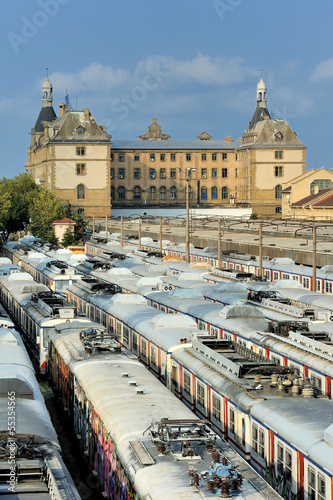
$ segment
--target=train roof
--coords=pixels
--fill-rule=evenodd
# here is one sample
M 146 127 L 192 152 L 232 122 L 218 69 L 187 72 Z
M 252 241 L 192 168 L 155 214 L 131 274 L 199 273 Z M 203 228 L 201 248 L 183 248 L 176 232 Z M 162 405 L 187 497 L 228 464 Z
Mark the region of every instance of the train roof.
M 149 492 L 151 499 L 168 500 L 172 498 L 196 499 L 198 493 L 189 485 L 188 469 L 194 458 L 175 461 L 174 457 L 181 443 L 171 445 L 171 453 L 161 453 L 153 443 L 149 434 L 149 429 L 152 423 L 160 422 L 164 425 L 173 424 L 180 425 L 185 421 L 187 429 L 200 424 L 200 420 L 164 386 L 141 364 L 124 356 L 109 353 L 86 357 L 80 361 L 71 360 L 71 369 L 97 414 L 99 425 L 103 424 L 116 444 L 118 454 L 131 479 L 136 491 L 142 499 Z M 63 358 L 65 353 L 82 350 L 76 334 L 57 337 L 54 342 L 59 353 Z M 211 455 L 207 453 L 205 446 L 193 443 L 198 453 L 195 463 L 197 470 L 209 470 L 211 463 Z M 239 498 L 250 498 L 245 490 L 240 492 Z M 138 456 L 136 450 L 140 447 L 141 452 Z M 217 445 L 221 442 L 217 437 Z

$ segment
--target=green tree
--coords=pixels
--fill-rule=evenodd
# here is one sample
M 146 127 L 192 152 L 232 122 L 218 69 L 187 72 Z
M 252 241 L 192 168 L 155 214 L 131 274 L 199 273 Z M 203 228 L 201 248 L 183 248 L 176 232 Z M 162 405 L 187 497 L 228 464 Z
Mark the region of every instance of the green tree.
M 29 209 L 30 222 L 29 227 L 30 230 L 33 235 L 42 239 L 50 242 L 54 241 L 54 233 L 52 225 L 53 221 L 63 217 L 64 213 L 64 208 L 55 195 L 53 195 L 48 189 L 42 189 L 33 199 Z
M 2 236 L 4 240 L 8 239 L 9 235 L 18 231 L 23 231 L 27 226 L 29 222 L 29 208 L 35 196 L 39 193 L 40 189 L 33 180 L 31 175 L 25 174 L 20 174 L 12 179 L 8 179 L 4 177 L 0 180 L 0 223 L 2 232 Z
M 77 244 L 77 240 L 75 237 L 75 235 L 70 227 L 68 227 L 65 232 L 62 240 L 61 241 L 62 246 L 66 248 L 71 245 L 75 245 Z

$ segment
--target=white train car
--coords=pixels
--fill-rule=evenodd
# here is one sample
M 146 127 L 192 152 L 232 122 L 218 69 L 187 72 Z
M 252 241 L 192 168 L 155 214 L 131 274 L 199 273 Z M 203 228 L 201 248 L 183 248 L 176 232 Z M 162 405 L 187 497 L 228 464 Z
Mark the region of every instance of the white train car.
M 5 498 L 17 498 L 29 500 L 33 497 L 47 499 L 63 498 L 69 500 L 79 500 L 80 496 L 61 457 L 61 451 L 57 436 L 48 413 L 30 360 L 19 334 L 15 330 L 0 327 L 0 466 L 1 470 L 0 481 L 0 494 Z

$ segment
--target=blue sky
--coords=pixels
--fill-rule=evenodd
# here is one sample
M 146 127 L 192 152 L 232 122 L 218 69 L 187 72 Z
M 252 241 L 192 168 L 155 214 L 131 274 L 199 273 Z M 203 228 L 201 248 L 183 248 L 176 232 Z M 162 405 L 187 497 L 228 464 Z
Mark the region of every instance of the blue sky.
M 11 177 L 25 171 L 26 153 L 30 140 L 29 133 L 41 108 L 41 88 L 47 66 L 54 89 L 54 109 L 58 114 L 58 103 L 64 100 L 67 87 L 72 108 L 82 109 L 87 105 L 99 124 L 105 124 L 114 139 L 134 139 L 146 131 L 154 116 L 171 139 L 192 139 L 205 130 L 217 140 L 230 135 L 237 140 L 247 127 L 256 106 L 256 86 L 263 68 L 263 76 L 268 88 L 268 107 L 273 116 L 286 119 L 307 147 L 307 168 L 333 168 L 330 148 L 332 131 L 333 93 L 333 31 L 331 25 L 333 6 L 332 2 L 245 0 L 170 0 L 166 2 L 148 0 L 14 0 L 1 0 L 2 14 L 0 21 L 1 44 L 0 115 L 1 125 L 0 145 L 2 154 L 1 175 Z

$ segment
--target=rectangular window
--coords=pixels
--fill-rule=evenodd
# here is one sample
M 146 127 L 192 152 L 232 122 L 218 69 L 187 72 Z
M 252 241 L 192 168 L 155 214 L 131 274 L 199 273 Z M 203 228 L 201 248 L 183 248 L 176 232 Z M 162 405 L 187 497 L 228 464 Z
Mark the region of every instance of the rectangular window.
M 205 390 L 204 386 L 199 383 L 197 383 L 197 404 L 203 408 L 205 407 Z
M 281 151 L 275 151 L 275 159 L 282 159 L 283 156 L 283 152 Z
M 110 156 L 111 162 L 115 161 L 114 160 L 114 155 L 112 152 Z
M 308 469 L 308 500 L 316 500 L 315 495 L 315 473 L 313 469 L 309 468 Z
M 229 416 L 229 424 L 230 432 L 233 434 L 235 434 L 235 411 L 231 408 L 230 407 Z
M 139 154 L 135 154 L 134 157 L 134 161 L 139 161 L 140 157 Z
M 204 152 L 202 155 L 202 161 L 206 161 L 206 155 Z
M 217 154 L 216 153 L 212 153 L 212 161 L 216 161 L 217 159 Z
M 212 178 L 217 178 L 217 168 L 212 168 Z
M 332 287 L 332 282 L 330 282 L 326 281 L 325 288 L 326 289 L 326 293 L 328 293 L 332 294 L 333 286 Z
M 76 147 L 76 154 L 79 156 L 84 156 L 85 154 L 85 147 Z
M 207 176 L 207 168 L 202 168 L 201 171 L 201 176 L 202 178 L 206 178 Z
M 186 161 L 191 161 L 191 155 L 192 154 L 188 153 L 186 155 Z
M 216 420 L 221 421 L 221 402 L 219 398 L 213 394 L 212 397 L 212 414 L 215 419 Z
M 283 167 L 281 166 L 275 166 L 274 168 L 275 172 L 275 176 L 278 177 L 282 177 L 283 175 Z
M 283 459 L 284 451 L 283 447 L 279 444 L 277 446 L 277 472 L 279 477 L 283 477 L 284 467 Z
M 134 179 L 140 179 L 141 177 L 141 169 L 139 168 L 135 168 L 134 171 Z
M 227 161 L 227 153 L 222 153 L 222 159 L 223 161 Z
M 258 429 L 256 425 L 252 424 L 252 448 L 253 452 L 257 454 L 258 452 Z
M 86 170 L 85 169 L 85 164 L 83 164 L 79 163 L 81 164 L 76 164 L 76 174 L 79 175 L 85 175 Z
M 114 179 L 114 168 L 111 168 L 110 171 L 110 178 L 113 179 Z
M 133 331 L 132 348 L 133 353 L 138 354 L 138 337 L 137 333 L 134 333 Z
M 163 153 L 161 154 L 160 155 L 160 161 L 165 161 L 165 154 Z
M 183 379 L 183 388 L 186 395 L 189 396 L 191 395 L 191 379 L 190 375 L 186 372 L 184 372 Z
M 176 161 L 176 154 L 175 153 L 171 153 L 170 157 L 171 161 Z
M 291 451 L 286 450 L 285 453 L 285 474 L 286 480 L 290 482 L 291 484 L 292 478 L 292 456 L 290 452 Z
M 307 278 L 303 277 L 303 287 L 309 289 L 309 286 L 310 282 L 309 278 Z
M 125 169 L 123 168 L 119 168 L 118 171 L 118 178 L 120 179 L 124 179 L 125 177 Z
M 141 339 L 141 358 L 145 360 L 147 359 L 147 341 L 143 339 Z
M 155 154 L 151 153 L 150 156 L 150 161 L 155 161 Z
M 176 178 L 176 170 L 175 168 L 171 168 L 170 171 L 170 177 L 172 178 Z
M 128 348 L 129 344 L 129 329 L 128 327 L 124 325 L 123 328 L 123 344 L 127 346 Z
M 259 429 L 259 442 L 258 453 L 261 458 L 265 458 L 265 447 L 264 434 L 263 430 Z
M 156 177 L 156 170 L 154 169 L 149 169 L 149 178 L 151 179 L 155 179 Z
M 227 178 L 228 176 L 228 169 L 226 168 L 222 168 L 222 178 Z
M 325 495 L 325 478 L 319 475 L 318 476 L 318 500 L 325 500 L 326 496 Z
M 165 179 L 166 177 L 166 170 L 167 169 L 164 168 L 160 169 L 160 177 L 161 179 Z
M 157 352 L 156 347 L 151 346 L 151 350 L 150 348 L 151 354 L 150 352 L 151 356 L 150 358 L 151 360 L 151 365 L 156 366 L 157 356 Z
M 119 154 L 118 157 L 119 162 L 124 162 L 124 154 Z

